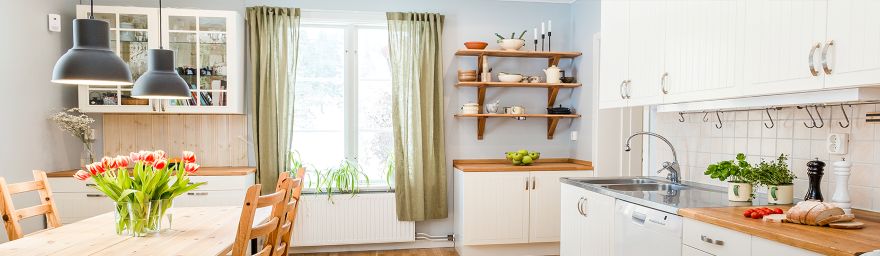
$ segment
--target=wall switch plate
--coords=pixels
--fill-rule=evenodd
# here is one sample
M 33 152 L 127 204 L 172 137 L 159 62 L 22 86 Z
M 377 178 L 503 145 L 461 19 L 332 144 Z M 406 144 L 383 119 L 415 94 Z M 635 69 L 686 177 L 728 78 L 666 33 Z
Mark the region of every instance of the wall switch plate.
M 829 154 L 835 154 L 842 155 L 847 154 L 848 134 L 844 133 L 830 133 L 827 138 L 826 143 L 827 150 Z
M 59 14 L 48 14 L 48 30 L 52 32 L 61 32 L 61 23 L 60 18 L 61 18 Z
M 575 141 L 577 140 L 578 132 L 576 131 L 571 131 L 570 136 L 570 140 Z

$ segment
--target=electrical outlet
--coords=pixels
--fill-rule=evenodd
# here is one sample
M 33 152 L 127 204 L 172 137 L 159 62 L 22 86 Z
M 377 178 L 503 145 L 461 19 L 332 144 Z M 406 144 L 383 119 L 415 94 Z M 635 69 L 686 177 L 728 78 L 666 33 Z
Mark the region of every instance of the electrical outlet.
M 842 155 L 847 154 L 848 134 L 844 133 L 830 133 L 827 138 L 826 143 L 827 150 L 829 154 L 835 154 Z
M 48 14 L 48 30 L 52 32 L 61 32 L 61 22 L 60 18 L 61 18 L 59 14 Z

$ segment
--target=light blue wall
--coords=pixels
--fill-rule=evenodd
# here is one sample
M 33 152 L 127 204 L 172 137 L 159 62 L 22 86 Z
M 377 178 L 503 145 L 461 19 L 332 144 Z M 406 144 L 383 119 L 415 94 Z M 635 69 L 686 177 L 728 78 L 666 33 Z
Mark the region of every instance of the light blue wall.
M 571 156 L 578 159 L 592 159 L 592 142 L 591 138 L 592 128 L 594 126 L 592 113 L 593 107 L 593 96 L 598 93 L 597 85 L 593 84 L 594 78 L 593 69 L 595 65 L 594 56 L 599 53 L 593 53 L 594 41 L 593 43 L 593 36 L 600 31 L 600 0 L 579 0 L 571 4 L 572 32 L 573 37 L 572 42 L 572 50 L 585 53 L 577 62 L 575 66 L 576 73 L 580 82 L 584 85 L 582 89 L 576 90 L 573 96 L 575 108 L 586 117 L 577 120 L 574 125 L 573 130 L 578 131 L 578 140 L 573 142 L 571 146 L 572 151 Z

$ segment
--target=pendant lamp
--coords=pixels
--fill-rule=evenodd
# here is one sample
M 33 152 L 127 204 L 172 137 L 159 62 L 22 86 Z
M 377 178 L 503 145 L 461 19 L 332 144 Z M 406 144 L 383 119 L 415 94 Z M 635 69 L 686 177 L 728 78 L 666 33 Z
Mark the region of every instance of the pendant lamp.
M 175 71 L 174 64 L 174 52 L 171 50 L 167 50 L 162 47 L 162 35 L 160 32 L 159 39 L 160 49 L 148 49 L 148 69 L 135 83 L 131 94 L 133 98 L 152 99 L 188 99 L 191 97 L 189 87 L 186 81 Z M 159 0 L 159 11 L 160 21 L 159 26 L 162 27 L 161 0 Z
M 56 83 L 67 84 L 112 85 L 131 85 L 133 81 L 128 65 L 116 54 L 109 48 L 109 24 L 105 21 L 94 19 L 94 5 L 92 1 L 89 19 L 74 19 L 73 24 L 73 47 L 66 52 L 56 63 L 53 70 L 52 82 Z

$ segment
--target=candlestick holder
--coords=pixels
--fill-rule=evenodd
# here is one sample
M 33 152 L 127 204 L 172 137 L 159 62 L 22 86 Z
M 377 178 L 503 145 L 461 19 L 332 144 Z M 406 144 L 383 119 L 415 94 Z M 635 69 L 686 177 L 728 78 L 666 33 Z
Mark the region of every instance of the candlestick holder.
M 545 38 L 545 34 L 542 34 L 541 37 L 541 51 L 545 51 L 545 46 L 544 42 L 546 37 Z
M 821 179 L 824 173 L 824 168 L 826 164 L 816 158 L 816 159 L 807 163 L 807 173 L 809 177 L 809 187 L 807 192 L 804 198 L 805 201 L 813 200 L 820 201 L 824 201 L 821 191 Z
M 534 51 L 537 51 L 538 41 L 538 39 L 534 39 Z
M 844 159 L 842 157 L 841 161 L 837 161 L 832 164 L 834 168 L 836 180 L 835 185 L 836 183 L 835 191 L 832 197 L 832 203 L 843 209 L 846 214 L 851 214 L 851 208 L 852 204 L 848 192 L 848 181 L 852 164 Z
M 548 51 L 552 51 L 552 32 L 550 32 L 548 31 L 547 35 L 548 45 L 547 47 Z

